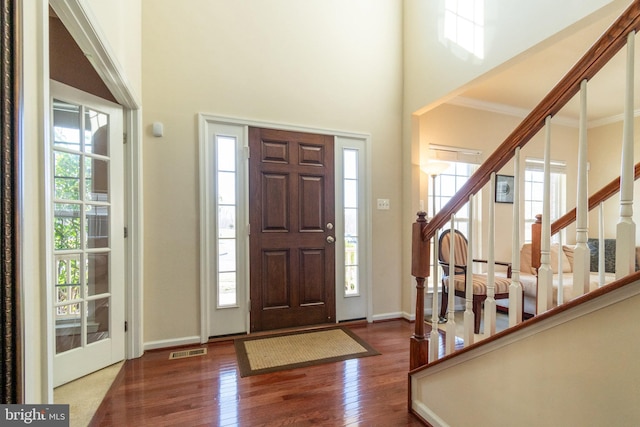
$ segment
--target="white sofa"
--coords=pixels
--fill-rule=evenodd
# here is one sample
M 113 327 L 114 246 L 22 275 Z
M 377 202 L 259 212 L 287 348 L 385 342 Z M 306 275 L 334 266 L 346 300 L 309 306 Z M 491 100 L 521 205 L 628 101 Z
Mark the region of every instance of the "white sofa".
M 566 302 L 573 298 L 573 258 L 574 246 L 563 245 L 561 254 L 562 260 L 562 273 L 559 272 L 559 263 L 558 259 L 559 245 L 555 244 L 551 246 L 551 265 L 553 276 L 552 307 L 558 306 L 558 289 L 561 275 L 562 277 L 563 301 Z M 531 244 L 527 243 L 522 246 L 520 253 L 520 282 L 522 283 L 524 294 L 524 308 L 525 316 L 531 316 L 537 314 L 537 288 L 538 286 L 536 272 L 531 263 Z M 590 272 L 590 290 L 596 289 L 599 285 L 599 272 Z M 605 272 L 605 283 L 609 283 L 615 279 L 615 274 L 610 272 Z M 508 301 L 502 300 L 497 303 L 501 307 L 508 308 Z M 638 257 L 638 249 L 635 256 Z M 595 256 L 597 260 L 597 252 Z

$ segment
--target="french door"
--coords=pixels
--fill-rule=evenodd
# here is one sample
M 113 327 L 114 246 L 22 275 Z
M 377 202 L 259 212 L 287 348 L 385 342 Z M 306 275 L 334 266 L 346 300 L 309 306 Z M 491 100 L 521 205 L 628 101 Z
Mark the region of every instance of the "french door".
M 48 188 L 50 241 L 49 252 L 53 266 L 48 282 L 53 326 L 54 360 L 54 386 L 60 385 L 124 359 L 124 227 L 122 126 L 123 114 L 120 106 L 57 82 L 51 81 L 51 136 L 49 150 L 49 184 Z

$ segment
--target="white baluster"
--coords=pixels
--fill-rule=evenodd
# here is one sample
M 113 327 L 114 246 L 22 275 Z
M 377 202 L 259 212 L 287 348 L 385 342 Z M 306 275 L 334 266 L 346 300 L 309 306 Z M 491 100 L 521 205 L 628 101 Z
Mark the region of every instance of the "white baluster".
M 474 229 L 473 225 L 474 221 L 473 206 L 473 196 L 471 195 L 468 202 L 469 215 L 468 238 L 467 257 L 466 292 L 466 305 L 464 315 L 464 333 L 463 335 L 465 347 L 473 344 L 474 338 L 474 324 L 473 301 L 473 240 Z
M 455 316 L 455 287 L 454 283 L 455 269 L 455 241 L 453 233 L 455 229 L 455 215 L 452 213 L 450 223 L 450 237 L 449 276 L 448 310 L 447 314 L 448 318 L 446 326 L 446 354 L 450 354 L 454 352 L 455 348 L 456 327 Z
M 598 258 L 598 267 L 599 287 L 602 287 L 605 283 L 605 261 L 604 254 L 605 256 L 604 227 L 604 202 L 601 202 L 599 206 L 599 225 Z
M 487 297 L 484 303 L 484 332 L 485 336 L 490 336 L 495 334 L 496 330 L 496 312 L 495 289 L 495 200 L 495 172 L 491 174 L 490 182 L 489 216 L 488 233 L 488 251 L 487 260 L 488 264 L 487 271 Z
M 523 302 L 522 287 L 520 280 L 520 223 L 521 219 L 520 210 L 520 180 L 521 175 L 520 168 L 520 147 L 515 149 L 514 168 L 514 194 L 513 217 L 512 246 L 512 254 L 516 254 L 512 258 L 512 279 L 509 288 L 509 325 L 514 326 L 522 321 Z
M 635 270 L 635 243 L 636 227 L 632 217 L 633 213 L 634 157 L 634 58 L 635 32 L 628 34 L 627 43 L 627 56 L 625 102 L 623 130 L 620 194 L 620 218 L 616 230 L 616 279 L 620 278 L 631 273 Z
M 438 251 L 439 251 L 438 237 L 440 233 L 438 229 L 436 229 L 433 239 L 434 242 L 433 247 L 433 268 L 432 281 L 433 285 L 432 300 L 431 330 L 429 344 L 429 362 L 432 362 L 438 359 L 439 353 L 439 337 L 438 326 L 439 322 L 438 313 L 438 291 L 439 255 Z
M 576 212 L 576 247 L 574 251 L 574 263 L 573 276 L 572 299 L 587 292 L 589 287 L 590 252 L 587 245 L 588 233 L 588 174 L 587 155 L 588 151 L 587 142 L 587 80 L 582 80 L 580 90 L 580 107 L 579 130 L 578 165 L 578 172 Z
M 558 262 L 558 281 L 557 300 L 557 304 L 559 305 L 563 304 L 564 300 L 563 275 L 563 252 L 564 254 L 563 246 L 564 242 L 563 241 L 563 234 L 561 230 L 558 234 L 559 239 Z
M 541 263 L 538 272 L 537 303 L 537 315 L 546 311 L 552 306 L 552 288 L 553 273 L 551 265 L 550 250 L 550 152 L 551 130 L 551 116 L 548 116 L 545 121 L 545 138 L 544 161 L 543 207 L 541 233 L 541 244 L 540 248 L 541 254 Z

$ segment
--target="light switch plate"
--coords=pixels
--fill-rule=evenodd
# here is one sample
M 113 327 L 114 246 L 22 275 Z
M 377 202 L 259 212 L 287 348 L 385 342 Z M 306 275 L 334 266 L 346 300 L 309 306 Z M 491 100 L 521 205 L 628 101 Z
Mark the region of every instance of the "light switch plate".
M 380 210 L 389 210 L 390 208 L 390 200 L 388 199 L 377 199 L 377 209 Z

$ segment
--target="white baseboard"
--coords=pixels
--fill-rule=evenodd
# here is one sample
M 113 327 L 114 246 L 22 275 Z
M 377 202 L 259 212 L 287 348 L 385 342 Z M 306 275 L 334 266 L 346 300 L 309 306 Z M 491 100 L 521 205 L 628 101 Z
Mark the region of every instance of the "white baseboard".
M 372 316 L 372 320 L 373 322 L 380 321 L 398 319 L 405 318 L 406 313 L 400 312 L 396 312 L 392 313 L 376 314 Z
M 185 337 L 176 339 L 153 341 L 144 343 L 144 350 L 153 350 L 165 348 L 175 347 L 195 344 L 200 345 L 200 336 L 193 336 L 191 337 Z

